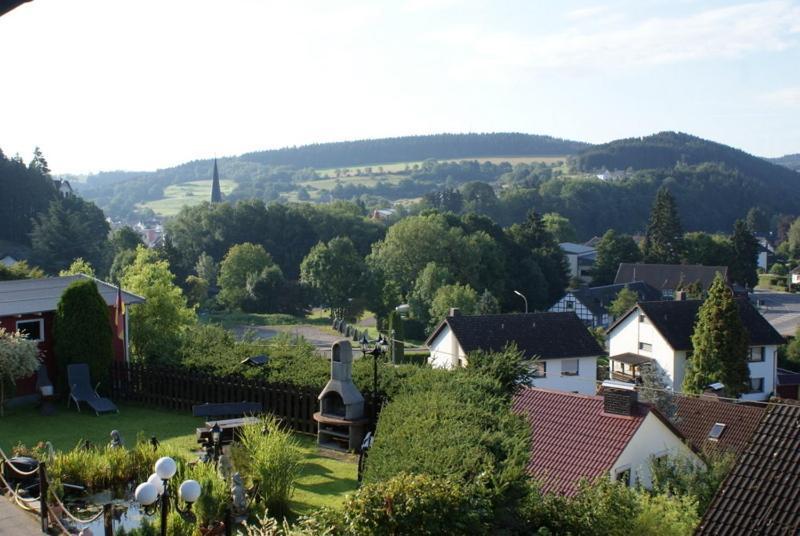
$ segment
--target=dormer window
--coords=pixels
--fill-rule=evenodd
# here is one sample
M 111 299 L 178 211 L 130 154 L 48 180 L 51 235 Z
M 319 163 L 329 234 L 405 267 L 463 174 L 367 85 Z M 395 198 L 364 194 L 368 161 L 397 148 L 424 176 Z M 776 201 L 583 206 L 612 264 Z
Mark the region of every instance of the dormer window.
M 722 423 L 715 423 L 709 433 L 708 439 L 714 441 L 718 441 L 721 436 L 725 430 L 726 424 Z

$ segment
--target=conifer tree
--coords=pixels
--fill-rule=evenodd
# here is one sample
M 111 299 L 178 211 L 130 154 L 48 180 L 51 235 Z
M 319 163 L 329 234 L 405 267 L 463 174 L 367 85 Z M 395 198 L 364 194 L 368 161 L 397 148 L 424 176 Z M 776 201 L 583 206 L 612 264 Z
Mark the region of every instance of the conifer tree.
M 729 273 L 732 281 L 751 288 L 755 287 L 758 281 L 757 266 L 758 242 L 748 225 L 740 219 L 735 221 L 733 235 L 731 240 L 733 245 L 734 253 L 733 259 L 729 267 Z
M 643 246 L 644 261 L 650 263 L 675 264 L 680 263 L 683 252 L 683 233 L 674 198 L 666 188 L 662 187 L 658 191 L 652 208 Z
M 702 393 L 708 385 L 717 382 L 723 383 L 727 396 L 737 397 L 749 390 L 749 369 L 747 361 L 749 336 L 741 321 L 738 306 L 721 275 L 717 274 L 706 299 L 701 306 L 696 320 L 692 337 L 693 356 L 687 361 L 687 369 L 683 383 L 683 390 L 692 393 Z

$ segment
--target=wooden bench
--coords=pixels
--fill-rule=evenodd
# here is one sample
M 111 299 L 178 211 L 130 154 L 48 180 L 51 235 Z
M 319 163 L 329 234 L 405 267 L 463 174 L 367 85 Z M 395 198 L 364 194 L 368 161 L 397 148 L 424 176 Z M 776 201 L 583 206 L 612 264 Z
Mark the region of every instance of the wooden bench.
M 213 404 L 207 403 L 193 406 L 192 411 L 194 417 L 224 417 L 237 416 L 237 418 L 225 419 L 205 422 L 205 427 L 197 427 L 196 432 L 197 443 L 202 444 L 210 443 L 212 439 L 211 429 L 216 422 L 221 429 L 220 443 L 224 445 L 229 444 L 235 440 L 241 428 L 246 424 L 256 423 L 260 420 L 252 415 L 262 413 L 263 409 L 261 403 L 242 402 L 238 403 L 221 403 Z M 245 417 L 239 417 L 243 415 L 250 415 Z

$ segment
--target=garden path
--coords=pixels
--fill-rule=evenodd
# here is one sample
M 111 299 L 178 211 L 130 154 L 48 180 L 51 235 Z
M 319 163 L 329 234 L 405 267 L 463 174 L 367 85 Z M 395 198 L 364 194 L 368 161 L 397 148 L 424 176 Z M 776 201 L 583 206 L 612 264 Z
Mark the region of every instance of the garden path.
M 41 534 L 40 528 L 36 519 L 13 504 L 5 496 L 0 496 L 0 536 L 37 536 Z

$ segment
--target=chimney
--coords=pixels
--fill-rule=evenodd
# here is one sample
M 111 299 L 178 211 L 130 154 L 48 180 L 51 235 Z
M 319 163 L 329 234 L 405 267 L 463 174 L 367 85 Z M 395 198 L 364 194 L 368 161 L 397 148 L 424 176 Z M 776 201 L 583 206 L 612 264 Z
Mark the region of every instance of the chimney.
M 604 413 L 613 415 L 628 416 L 633 416 L 637 414 L 638 398 L 638 394 L 633 384 L 610 380 L 603 382 Z
M 675 300 L 678 301 L 686 301 L 687 297 L 687 291 L 685 290 L 677 290 L 675 296 Z
M 448 316 L 453 317 L 462 315 L 461 314 L 459 308 L 450 308 Z

